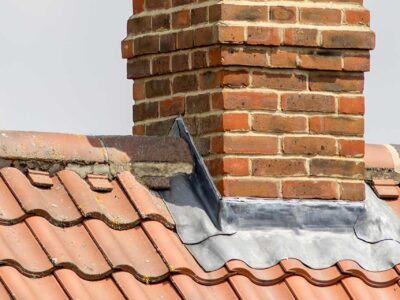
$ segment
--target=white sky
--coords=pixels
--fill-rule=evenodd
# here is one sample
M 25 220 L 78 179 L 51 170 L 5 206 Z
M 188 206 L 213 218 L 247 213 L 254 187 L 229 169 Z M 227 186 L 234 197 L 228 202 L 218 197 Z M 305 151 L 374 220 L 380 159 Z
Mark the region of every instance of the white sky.
M 120 42 L 125 36 L 126 21 L 130 15 L 132 0 L 104 1 L 90 0 L 0 0 L 0 128 L 5 129 L 66 132 L 89 134 L 130 134 L 132 122 L 131 82 L 126 79 L 126 63 L 120 56 Z M 372 72 L 367 75 L 366 86 L 367 105 L 366 126 L 366 142 L 381 143 L 400 143 L 400 126 L 398 122 L 400 111 L 400 99 L 396 87 L 400 85 L 400 35 L 398 22 L 399 0 L 365 0 L 365 6 L 372 11 L 372 26 L 377 35 L 377 47 L 372 54 Z

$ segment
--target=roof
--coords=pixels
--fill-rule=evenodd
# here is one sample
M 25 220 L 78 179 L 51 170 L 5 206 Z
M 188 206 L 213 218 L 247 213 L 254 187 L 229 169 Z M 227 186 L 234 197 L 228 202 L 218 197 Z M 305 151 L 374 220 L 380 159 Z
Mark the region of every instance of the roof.
M 110 178 L 104 175 L 90 174 L 83 178 L 74 170 L 64 169 L 55 172 L 26 170 L 17 164 L 11 167 L 3 167 L 0 171 L 0 240 L 0 298 L 37 299 L 239 299 L 400 299 L 400 264 L 384 272 L 371 272 L 363 270 L 355 261 L 341 261 L 326 269 L 312 269 L 293 259 L 285 259 L 269 269 L 252 269 L 241 261 L 231 261 L 216 271 L 206 273 L 190 253 L 177 235 L 174 222 L 163 200 L 157 196 L 157 192 L 147 188 L 129 171 L 123 171 Z M 157 139 L 151 147 L 157 148 Z

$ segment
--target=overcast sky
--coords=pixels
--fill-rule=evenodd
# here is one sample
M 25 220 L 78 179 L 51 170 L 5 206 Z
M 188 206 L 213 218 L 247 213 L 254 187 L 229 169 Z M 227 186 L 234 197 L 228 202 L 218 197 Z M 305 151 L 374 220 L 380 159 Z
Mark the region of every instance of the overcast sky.
M 126 21 L 130 15 L 132 0 L 0 0 L 0 129 L 70 132 L 88 134 L 130 134 L 132 122 L 131 82 L 126 79 L 126 62 L 120 58 L 120 41 L 125 35 Z M 366 119 L 366 140 L 371 143 L 400 143 L 400 127 L 398 123 L 400 110 L 400 97 L 396 89 L 400 84 L 400 36 L 398 23 L 399 0 L 365 0 L 365 6 L 372 11 L 372 28 L 377 34 L 377 47 L 372 54 L 372 71 L 366 77 L 367 114 Z

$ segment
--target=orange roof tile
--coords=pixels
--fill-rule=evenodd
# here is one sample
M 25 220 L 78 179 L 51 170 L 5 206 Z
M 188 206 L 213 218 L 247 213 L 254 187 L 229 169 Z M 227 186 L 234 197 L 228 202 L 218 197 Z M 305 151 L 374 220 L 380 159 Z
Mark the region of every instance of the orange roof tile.
M 400 299 L 400 269 L 393 268 L 384 272 L 367 272 L 351 261 L 342 261 L 329 268 L 321 270 L 310 269 L 297 260 L 287 259 L 270 268 L 261 270 L 252 269 L 241 261 L 231 261 L 217 271 L 205 272 L 182 243 L 174 229 L 174 223 L 163 202 L 143 186 L 127 171 L 108 183 L 113 188 L 100 192 L 92 189 L 89 183 L 70 171 L 62 171 L 51 177 L 52 186 L 34 185 L 23 173 L 13 168 L 7 168 L 0 171 L 0 251 L 0 298 L 61 299 L 224 299 Z

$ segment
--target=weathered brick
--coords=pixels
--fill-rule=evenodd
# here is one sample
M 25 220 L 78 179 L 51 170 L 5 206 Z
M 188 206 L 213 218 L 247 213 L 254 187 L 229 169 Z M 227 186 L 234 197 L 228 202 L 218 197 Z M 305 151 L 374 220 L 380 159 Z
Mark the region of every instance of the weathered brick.
M 256 66 L 258 67 L 267 66 L 267 57 L 266 53 L 264 49 L 252 48 L 227 48 L 225 47 L 221 49 L 220 58 L 221 58 L 220 63 L 223 65 L 229 65 L 252 66 Z
M 158 103 L 156 102 L 145 102 L 134 106 L 134 113 L 133 111 L 134 122 L 141 121 L 148 119 L 154 119 L 158 117 Z
M 135 79 L 148 76 L 150 75 L 150 63 L 149 59 L 133 59 L 128 63 L 127 68 L 127 77 L 130 79 Z
M 309 124 L 310 132 L 320 134 L 344 135 L 347 136 L 358 136 L 362 137 L 364 133 L 364 118 L 352 118 L 340 117 L 328 116 L 326 117 L 314 117 L 310 118 Z
M 249 72 L 245 70 L 241 71 L 232 71 L 224 70 L 222 74 L 222 87 L 238 88 L 248 87 L 250 80 Z
M 290 199 L 338 199 L 339 197 L 337 190 L 338 185 L 336 181 L 331 180 L 327 181 L 317 180 L 287 180 L 282 183 L 282 188 L 283 198 Z
M 191 14 L 190 10 L 179 10 L 181 11 L 174 12 L 172 15 L 172 27 L 173 29 L 184 28 L 188 27 L 191 23 Z
M 252 159 L 252 176 L 271 177 L 294 176 L 307 176 L 306 163 L 306 159 L 287 159 L 277 158 L 275 159 Z
M 296 22 L 297 14 L 297 7 L 281 6 L 270 7 L 270 20 L 272 21 L 284 23 L 294 23 Z
M 365 55 L 365 54 L 361 55 L 345 55 L 343 58 L 343 69 L 346 71 L 357 71 L 366 72 L 370 71 L 370 58 L 369 54 Z
M 253 75 L 253 81 L 252 86 L 258 88 L 268 88 L 282 90 L 305 90 L 307 87 L 307 81 L 305 75 L 293 73 L 276 73 L 262 72 L 256 71 Z
M 364 179 L 364 171 L 365 169 L 364 162 L 360 161 L 356 161 L 339 159 L 312 159 L 310 162 L 310 174 L 313 176 L 336 177 L 352 179 Z
M 206 94 L 201 94 L 193 96 L 188 96 L 186 99 L 186 113 L 191 114 L 200 113 L 210 111 L 210 96 L 207 92 Z
M 135 55 L 140 55 L 152 53 L 157 53 L 159 50 L 159 37 L 158 35 L 155 35 L 151 36 L 146 36 L 140 37 L 134 40 L 134 43 Z
M 375 34 L 370 31 L 354 31 L 332 30 L 322 31 L 322 47 L 327 48 L 353 49 L 375 49 Z
M 282 144 L 284 154 L 293 155 L 308 155 L 313 156 L 318 155 L 333 156 L 337 154 L 336 145 L 336 140 L 333 138 L 323 137 L 319 137 L 307 136 L 309 137 L 301 136 L 293 136 L 289 137 L 283 137 Z
M 155 31 L 168 30 L 171 28 L 170 17 L 170 15 L 168 14 L 158 14 L 153 16 L 152 17 L 152 31 Z
M 313 72 L 309 76 L 309 86 L 311 91 L 319 91 L 340 92 L 344 92 L 348 93 L 355 92 L 361 93 L 364 89 L 364 76 L 362 73 L 356 74 L 350 74 L 334 72 L 324 73 Z
M 267 45 L 276 46 L 280 45 L 281 41 L 280 34 L 280 29 L 278 28 L 256 27 L 249 26 L 247 30 L 247 43 L 251 45 Z
M 196 8 L 191 10 L 191 21 L 192 25 L 195 25 L 207 22 L 207 12 L 208 8 L 206 7 L 199 7 L 201 8 Z
M 207 55 L 208 55 L 206 51 L 201 50 L 199 51 L 195 51 L 194 54 L 193 52 L 191 57 L 192 61 L 192 67 L 193 69 L 206 68 L 208 65 L 207 59 Z
M 160 48 L 160 52 L 168 52 L 176 50 L 176 46 L 177 42 L 176 39 L 177 38 L 175 33 L 167 33 L 169 34 L 164 34 L 160 36 L 160 42 L 159 40 Z
M 292 133 L 303 133 L 307 131 L 307 120 L 305 117 L 299 116 L 275 115 L 271 114 L 254 114 L 252 122 L 252 129 L 259 132 L 278 133 L 283 133 L 287 132 Z
M 249 160 L 250 159 L 246 158 L 226 157 L 224 158 L 218 158 L 210 160 L 206 160 L 206 164 L 208 169 L 212 176 L 220 176 L 224 175 L 239 176 L 249 176 Z
M 218 21 L 222 20 L 245 21 L 254 21 L 252 22 L 261 21 L 266 21 L 268 18 L 268 7 L 264 6 L 251 6 L 247 5 L 225 4 L 221 4 L 220 8 L 220 12 L 219 16 L 214 13 L 214 20 L 218 20 Z
M 218 38 L 218 35 L 214 26 L 210 27 L 206 27 L 200 28 L 195 29 L 195 31 L 193 35 L 193 42 L 194 46 L 203 46 L 212 44 L 217 42 Z
M 167 96 L 171 94 L 171 90 L 170 81 L 169 79 L 161 79 L 159 80 L 152 80 L 148 81 L 145 83 L 146 97 L 148 98 L 152 98 L 162 96 Z
M 152 64 L 152 74 L 154 75 L 165 74 L 171 72 L 170 60 L 170 56 L 166 55 L 168 56 L 160 56 L 153 59 Z
M 337 71 L 342 70 L 342 57 L 337 55 L 327 56 L 329 55 L 320 55 L 313 53 L 315 54 L 312 54 L 300 55 L 300 67 L 305 69 L 324 70 L 335 70 Z
M 270 55 L 270 61 L 271 67 L 276 68 L 296 68 L 297 64 L 297 52 L 280 50 L 279 49 L 277 50 L 273 50 Z
M 144 82 L 140 82 L 139 80 L 136 80 L 133 85 L 132 94 L 134 100 L 141 100 L 145 98 L 146 97 L 145 92 L 145 86 Z
M 236 109 L 241 110 L 260 110 L 275 111 L 277 108 L 277 95 L 273 93 L 247 92 L 249 91 L 232 92 L 224 91 L 220 96 L 220 105 L 217 107 L 221 109 L 234 110 Z M 216 108 L 216 101 L 213 101 L 213 108 Z M 214 97 L 217 98 L 218 95 Z
M 178 76 L 173 79 L 173 92 L 176 93 L 187 92 L 194 91 L 198 89 L 198 82 L 197 77 L 194 73 L 189 75 L 184 75 Z
M 305 24 L 328 25 L 337 25 L 341 23 L 341 11 L 338 9 L 332 9 L 314 8 L 310 8 L 302 7 L 304 8 L 300 8 L 300 22 Z
M 235 43 L 235 44 L 239 43 L 243 43 L 245 39 L 245 34 L 244 27 L 240 26 L 218 26 L 218 41 L 222 43 Z
M 151 17 L 150 16 L 146 16 L 144 17 L 137 17 L 129 20 L 127 26 L 127 32 L 130 33 L 135 34 L 139 34 L 151 31 L 152 29 L 151 21 Z
M 145 0 L 146 5 L 145 6 L 147 10 L 165 9 L 170 8 L 171 6 L 171 1 L 169 0 Z M 134 0 L 136 1 L 138 0 Z
M 317 42 L 318 34 L 318 30 L 314 29 L 296 28 L 286 28 L 284 32 L 284 43 L 285 45 L 294 46 L 298 46 L 317 47 L 318 45 L 318 40 Z
M 164 136 L 168 134 L 174 122 L 174 118 L 172 118 L 168 120 L 153 122 L 155 123 L 146 124 L 146 135 L 153 136 Z
M 292 93 L 288 94 L 283 94 L 281 97 L 281 107 L 283 111 L 302 112 L 311 112 L 334 113 L 336 110 L 336 102 L 334 97 L 325 95 L 317 94 L 307 94 Z
M 188 54 L 177 54 L 172 56 L 172 71 L 175 72 L 185 71 L 189 70 L 189 59 Z
M 365 186 L 364 182 L 344 182 L 340 183 L 340 191 L 341 195 L 340 199 L 352 201 L 363 201 L 365 198 Z
M 133 10 L 134 14 L 138 14 L 142 12 L 143 12 L 144 8 L 144 0 L 133 0 Z

